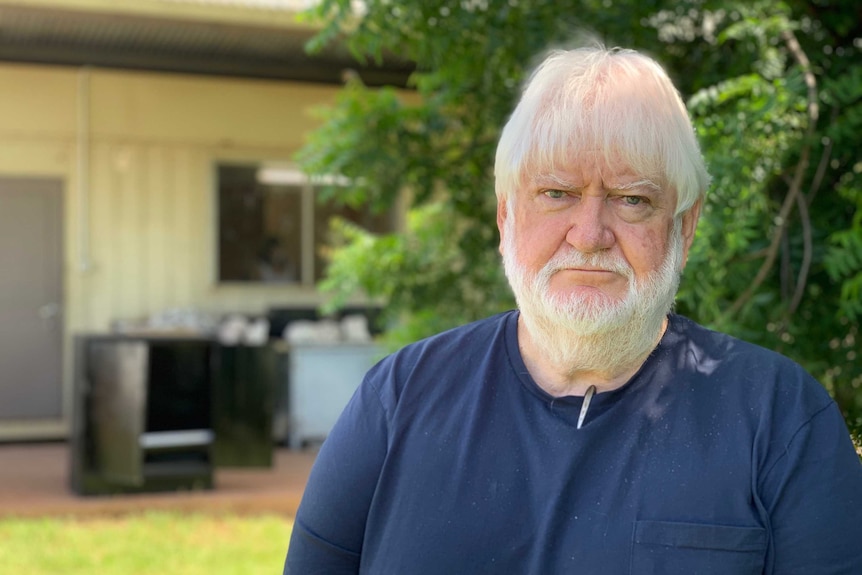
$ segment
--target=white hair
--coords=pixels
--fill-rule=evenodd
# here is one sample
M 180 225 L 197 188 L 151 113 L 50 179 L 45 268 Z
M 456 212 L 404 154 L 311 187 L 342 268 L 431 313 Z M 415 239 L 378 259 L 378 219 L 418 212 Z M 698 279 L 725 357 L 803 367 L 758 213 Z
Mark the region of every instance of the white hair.
M 632 50 L 592 47 L 551 53 L 535 71 L 528 82 L 519 103 L 503 130 L 497 149 L 495 166 L 496 192 L 498 199 L 514 200 L 516 190 L 527 182 L 531 173 L 552 171 L 567 166 L 578 153 L 589 150 L 604 153 L 608 161 L 622 161 L 637 173 L 677 193 L 676 215 L 684 213 L 703 197 L 709 184 L 709 177 L 685 106 L 678 92 L 661 66 L 650 58 Z

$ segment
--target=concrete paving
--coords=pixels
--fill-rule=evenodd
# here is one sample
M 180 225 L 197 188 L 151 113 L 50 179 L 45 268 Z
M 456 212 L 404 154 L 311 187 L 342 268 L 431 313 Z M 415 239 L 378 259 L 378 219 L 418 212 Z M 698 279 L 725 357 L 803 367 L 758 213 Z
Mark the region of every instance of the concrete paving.
M 65 443 L 0 444 L 0 517 L 18 516 L 22 517 L 115 515 L 150 510 L 163 510 L 188 512 L 241 513 L 269 513 L 287 516 L 294 516 L 316 454 L 314 450 L 300 451 L 277 448 L 274 454 L 272 468 L 240 469 L 217 469 L 215 473 L 215 486 L 213 490 L 111 496 L 80 496 L 71 491 L 69 484 L 69 449 Z

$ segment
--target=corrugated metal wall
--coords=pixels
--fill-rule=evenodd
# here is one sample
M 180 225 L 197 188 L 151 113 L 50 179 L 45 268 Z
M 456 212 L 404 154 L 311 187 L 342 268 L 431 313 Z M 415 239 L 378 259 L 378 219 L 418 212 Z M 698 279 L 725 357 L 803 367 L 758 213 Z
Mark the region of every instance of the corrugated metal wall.
M 243 161 L 288 160 L 315 123 L 308 110 L 332 100 L 336 88 L 326 86 L 48 67 L 1 65 L 0 74 L 0 176 L 55 176 L 65 183 L 65 327 L 68 352 L 73 333 L 106 330 L 115 320 L 130 320 L 172 308 L 192 308 L 212 312 L 261 312 L 271 305 L 315 305 L 319 300 L 314 290 L 300 287 L 230 286 L 216 284 L 214 266 L 216 245 L 214 167 L 218 160 Z M 70 388 L 70 353 L 66 353 L 65 388 Z

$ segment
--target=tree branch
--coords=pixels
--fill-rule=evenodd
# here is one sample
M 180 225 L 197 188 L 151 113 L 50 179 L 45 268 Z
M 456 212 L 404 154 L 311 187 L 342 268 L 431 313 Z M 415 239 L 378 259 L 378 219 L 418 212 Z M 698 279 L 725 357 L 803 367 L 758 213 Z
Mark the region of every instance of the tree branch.
M 810 188 L 806 198 L 808 207 L 811 205 L 819 190 L 821 185 L 831 158 L 831 153 L 833 146 L 833 141 L 830 137 L 824 147 L 824 150 L 817 168 Z M 830 124 L 834 124 L 838 116 L 839 111 L 838 107 L 833 107 L 829 122 Z
M 786 315 L 790 316 L 795 312 L 801 302 L 803 296 L 812 259 L 812 233 L 807 201 L 802 195 L 797 195 L 797 204 L 803 229 L 803 244 L 804 248 L 802 261 L 797 278 L 795 289 L 790 305 L 787 311 Z
M 769 245 L 766 257 L 752 282 L 746 290 L 737 298 L 724 315 L 726 317 L 734 315 L 740 311 L 748 302 L 769 274 L 775 262 L 783 235 L 787 227 L 790 213 L 801 192 L 802 182 L 809 163 L 811 150 L 811 141 L 816 129 L 816 125 L 819 113 L 816 78 L 811 70 L 810 62 L 791 30 L 784 30 L 782 36 L 789 50 L 801 68 L 804 76 L 807 89 L 807 100 L 808 124 L 800 155 L 788 193 L 784 200 L 777 217 L 777 228 Z
M 782 236 L 780 247 L 781 258 L 780 273 L 780 294 L 782 300 L 790 300 L 790 293 L 794 290 L 795 281 L 794 283 L 792 265 L 790 255 L 790 239 L 786 229 Z

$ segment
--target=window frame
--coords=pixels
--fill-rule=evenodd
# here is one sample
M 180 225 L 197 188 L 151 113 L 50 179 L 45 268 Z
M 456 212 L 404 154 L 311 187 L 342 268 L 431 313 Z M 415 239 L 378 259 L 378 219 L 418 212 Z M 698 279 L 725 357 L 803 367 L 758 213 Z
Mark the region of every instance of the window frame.
M 212 161 L 213 193 L 213 210 L 212 219 L 214 227 L 212 237 L 213 277 L 215 286 L 228 288 L 295 290 L 316 291 L 316 250 L 315 237 L 318 204 L 316 198 L 321 186 L 333 184 L 348 186 L 350 181 L 340 176 L 312 178 L 300 170 L 297 165 L 289 162 L 265 160 L 250 158 L 216 158 Z M 221 167 L 251 168 L 256 169 L 259 184 L 273 186 L 283 185 L 296 186 L 300 193 L 300 249 L 299 278 L 295 281 L 277 281 L 229 279 L 222 279 L 222 265 L 221 188 L 220 171 Z M 398 227 L 400 208 L 397 204 L 391 208 L 389 228 L 395 232 Z M 263 175 L 267 171 L 269 176 Z

